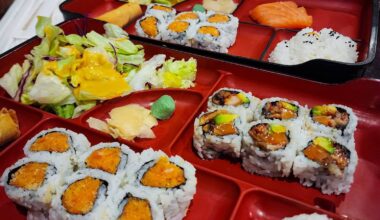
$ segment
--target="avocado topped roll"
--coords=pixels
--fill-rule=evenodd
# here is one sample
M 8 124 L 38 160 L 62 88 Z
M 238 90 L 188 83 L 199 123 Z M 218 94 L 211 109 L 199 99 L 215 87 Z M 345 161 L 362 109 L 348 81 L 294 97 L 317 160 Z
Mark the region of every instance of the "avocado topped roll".
M 236 158 L 240 157 L 241 141 L 242 140 L 241 131 L 242 121 L 238 115 L 227 110 L 223 109 L 220 109 L 212 111 L 203 113 L 195 120 L 194 125 L 194 130 L 193 143 L 194 147 L 197 151 L 198 155 L 203 159 L 213 159 L 217 158 L 222 155 L 228 155 L 232 157 Z
M 156 199 L 157 204 L 162 207 L 165 219 L 182 219 L 186 214 L 186 213 L 196 189 L 197 180 L 195 176 L 195 168 L 189 163 L 185 161 L 179 156 L 169 157 L 161 151 L 154 151 L 150 149 L 142 152 L 135 174 L 135 187 Z M 131 174 L 130 177 L 134 174 Z
M 77 162 L 78 156 L 88 149 L 90 145 L 89 141 L 87 139 L 84 135 L 76 133 L 67 129 L 61 128 L 53 128 L 46 130 L 42 131 L 37 134 L 26 143 L 24 147 L 24 151 L 25 155 L 31 156 L 36 155 L 40 155 L 63 161 L 66 160 L 71 162 L 70 165 L 74 166 Z
M 161 39 L 161 34 L 164 23 L 164 21 L 160 18 L 156 16 L 147 14 L 136 21 L 135 27 L 136 29 L 137 35 L 140 36 L 154 39 L 159 40 Z
M 244 169 L 251 173 L 274 177 L 287 177 L 290 173 L 294 158 L 296 154 L 297 147 L 297 143 L 299 143 L 299 134 L 302 138 L 301 130 L 294 126 L 289 125 L 284 122 L 275 122 L 268 120 L 253 122 L 248 125 L 244 133 L 242 151 L 242 165 Z
M 155 17 L 163 19 L 163 21 L 167 21 L 172 19 L 175 15 L 176 14 L 176 10 L 174 8 L 161 4 L 149 4 L 145 13 L 147 15 L 151 15 Z
M 312 107 L 306 120 L 308 128 L 315 132 L 320 132 L 324 133 L 328 135 L 341 136 L 347 140 L 351 139 L 356 128 L 357 122 L 357 116 L 353 113 L 352 109 L 346 106 L 333 104 L 327 105 L 319 105 Z
M 118 182 L 109 175 L 96 170 L 80 170 L 70 176 L 66 177 L 66 183 L 58 190 L 57 195 L 52 202 L 52 206 L 49 212 L 49 219 L 99 219 L 107 213 L 107 205 L 106 201 L 109 195 L 114 194 L 118 187 Z
M 236 39 L 225 32 L 222 28 L 217 25 L 205 22 L 200 22 L 196 27 L 193 34 L 192 35 L 192 47 L 213 51 L 227 53 L 228 49 L 227 48 L 233 45 L 235 40 Z
M 1 184 L 4 188 L 5 192 L 10 199 L 19 204 L 27 208 L 37 211 L 48 212 L 52 198 L 56 192 L 56 190 L 63 182 L 63 174 L 61 166 L 53 162 L 48 158 L 33 156 L 34 157 L 20 159 L 13 165 L 5 170 L 1 179 Z
M 280 98 L 275 97 L 273 98 L 262 99 L 256 110 L 255 117 L 262 120 L 271 120 L 276 121 L 293 122 L 299 124 L 300 126 L 303 125 L 303 120 L 306 113 L 306 109 L 300 105 L 298 102 Z
M 162 40 L 163 40 L 167 42 L 180 44 L 182 45 L 186 45 L 190 46 L 191 43 L 190 38 L 191 34 L 191 30 L 193 27 L 191 23 L 187 21 L 174 20 L 174 21 L 169 22 L 162 34 Z
M 249 92 L 247 93 L 243 91 L 238 89 L 226 88 L 221 88 L 215 92 L 209 97 L 207 105 L 208 107 L 208 112 L 213 110 L 222 108 L 228 110 L 237 114 L 241 116 L 243 120 L 250 122 L 254 119 L 254 111 L 259 101 L 259 99 L 255 97 Z
M 330 137 L 318 134 L 315 134 L 301 145 L 302 147 L 294 161 L 293 170 L 294 175 L 299 178 L 301 183 L 306 186 L 310 186 L 314 185 L 322 190 L 322 193 L 329 194 L 335 194 L 346 193 L 348 192 L 353 181 L 353 177 L 356 167 L 358 158 L 355 149 L 349 146 L 354 144 L 351 142 L 346 145 L 340 140 Z

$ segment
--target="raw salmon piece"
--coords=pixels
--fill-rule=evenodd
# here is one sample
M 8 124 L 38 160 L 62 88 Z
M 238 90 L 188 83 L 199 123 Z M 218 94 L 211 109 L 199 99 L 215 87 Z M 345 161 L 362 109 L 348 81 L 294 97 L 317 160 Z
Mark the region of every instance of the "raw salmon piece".
M 253 20 L 254 20 L 261 24 L 277 28 L 303 28 L 308 27 L 312 25 L 312 16 L 308 15 L 304 7 L 298 7 L 296 3 L 292 1 L 286 1 L 284 2 L 277 2 L 262 4 L 257 6 L 249 12 L 249 13 Z

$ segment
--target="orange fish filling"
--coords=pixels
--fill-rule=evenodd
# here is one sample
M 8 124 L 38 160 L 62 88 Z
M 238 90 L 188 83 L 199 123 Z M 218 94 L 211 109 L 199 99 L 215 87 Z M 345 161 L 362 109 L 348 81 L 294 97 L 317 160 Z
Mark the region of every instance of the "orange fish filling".
M 14 173 L 13 173 L 9 182 L 9 185 L 30 190 L 36 190 L 43 184 L 46 174 L 49 165 L 47 163 L 29 162 L 21 167 Z
M 83 215 L 88 213 L 92 210 L 98 194 L 99 189 L 102 185 L 102 181 L 98 179 L 91 177 L 87 177 L 77 181 L 71 184 L 65 191 L 62 197 L 62 203 L 67 212 L 71 214 L 79 214 Z
M 119 220 L 151 220 L 152 218 L 150 206 L 149 202 L 145 199 L 136 198 L 134 197 L 130 197 L 127 203 L 124 207 L 123 211 L 119 218 Z
M 198 29 L 198 33 L 206 35 L 207 34 L 208 34 L 214 37 L 218 37 L 220 34 L 219 30 L 215 27 L 211 26 L 203 26 Z
M 121 149 L 116 147 L 107 147 L 109 148 L 105 148 L 99 149 L 91 153 L 89 157 L 88 156 L 85 162 L 88 168 L 99 169 L 109 173 L 115 174 L 120 163 L 121 159 Z
M 219 14 L 215 14 L 211 16 L 207 19 L 208 22 L 213 23 L 226 23 L 230 20 L 228 16 L 227 15 Z
M 189 12 L 187 13 L 183 13 L 177 16 L 176 19 L 177 20 L 195 20 L 199 18 L 197 14 L 193 12 Z
M 180 21 L 175 21 L 171 23 L 170 23 L 168 27 L 168 29 L 174 32 L 175 32 L 179 33 L 184 32 L 188 29 L 189 25 L 189 23 L 188 22 Z
M 160 157 L 158 161 L 147 171 L 146 172 L 141 180 L 141 183 L 146 186 L 155 187 L 173 188 L 183 184 L 185 181 L 184 173 L 183 169 L 179 167 L 173 163 L 171 163 L 167 157 Z
M 156 5 L 151 8 L 153 9 L 167 12 L 171 12 L 173 10 L 171 8 L 160 5 Z
M 58 132 L 51 132 L 42 137 L 38 138 L 32 145 L 30 148 L 31 151 L 45 151 L 62 153 L 67 151 L 69 148 L 69 137 L 65 134 Z
M 145 34 L 146 34 L 151 37 L 154 37 L 158 35 L 157 20 L 158 19 L 152 16 L 148 16 L 150 17 L 147 17 L 143 20 L 140 23 L 141 26 Z

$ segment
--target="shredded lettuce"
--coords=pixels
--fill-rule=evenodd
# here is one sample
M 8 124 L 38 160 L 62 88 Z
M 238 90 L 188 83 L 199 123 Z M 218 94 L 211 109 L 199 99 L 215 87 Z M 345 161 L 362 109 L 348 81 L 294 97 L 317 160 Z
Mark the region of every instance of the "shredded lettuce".
M 16 64 L 12 66 L 8 73 L 7 73 L 1 78 L 0 79 L 0 85 L 12 98 L 15 97 L 16 94 L 18 89 L 18 85 L 22 78 L 23 73 L 23 69 L 22 68 L 19 64 Z
M 162 68 L 158 72 L 158 76 L 160 80 L 160 87 L 167 88 L 189 88 L 195 85 L 193 82 L 196 78 L 197 67 L 197 63 L 195 59 L 191 58 L 187 61 L 183 60 L 185 59 L 175 61 L 172 57 L 164 63 Z
M 85 102 L 81 104 L 80 104 L 74 109 L 73 116 L 71 117 L 75 118 L 79 116 L 79 115 L 85 111 L 90 109 L 96 105 L 96 101 L 88 101 L 90 102 Z
M 111 38 L 123 38 L 128 37 L 128 33 L 123 30 L 123 29 L 116 25 L 110 23 L 106 23 L 105 25 L 104 23 L 105 35 L 106 37 Z
M 54 113 L 61 117 L 66 118 L 72 118 L 74 113 L 75 105 L 73 104 L 69 104 L 65 105 L 56 105 L 52 106 Z

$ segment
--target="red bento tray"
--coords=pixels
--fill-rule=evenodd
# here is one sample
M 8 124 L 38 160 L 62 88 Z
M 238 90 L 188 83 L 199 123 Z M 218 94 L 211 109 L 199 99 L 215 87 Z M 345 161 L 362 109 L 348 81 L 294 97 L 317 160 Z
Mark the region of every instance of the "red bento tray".
M 139 37 L 134 38 L 156 44 L 165 45 L 178 49 L 214 57 L 218 59 L 222 59 L 260 68 L 264 68 L 322 82 L 335 83 L 339 83 L 363 76 L 367 66 L 373 61 L 375 57 L 378 27 L 378 23 L 379 13 L 377 0 L 321 0 L 317 1 L 299 0 L 293 0 L 299 5 L 305 7 L 308 13 L 313 16 L 313 23 L 312 28 L 318 30 L 325 28 L 332 28 L 336 31 L 350 37 L 358 43 L 359 58 L 357 63 L 346 63 L 321 59 L 317 59 L 296 65 L 285 65 L 272 63 L 268 61 L 269 55 L 275 47 L 280 41 L 289 39 L 297 33 L 297 30 L 277 29 L 261 25 L 251 19 L 249 15 L 249 11 L 260 4 L 277 1 L 279 0 L 235 0 L 239 5 L 233 14 L 240 20 L 236 41 L 234 45 L 229 48 L 228 54 L 217 53 L 165 42 Z M 94 18 L 121 5 L 122 2 L 115 0 L 68 0 L 60 5 L 60 7 L 66 18 L 81 17 L 87 17 Z M 190 11 L 195 4 L 202 3 L 202 0 L 188 0 L 174 6 L 177 11 Z M 124 28 L 132 35 L 137 35 L 134 28 L 135 22 L 133 21 Z
M 0 173 L 17 160 L 23 157 L 23 147 L 27 140 L 42 130 L 55 127 L 63 127 L 85 134 L 93 145 L 100 142 L 113 141 L 110 136 L 102 132 L 89 128 L 85 120 L 90 117 L 106 118 L 108 111 L 112 108 L 129 103 L 138 103 L 146 106 L 162 94 L 169 94 L 176 100 L 177 109 L 172 118 L 166 121 L 160 121 L 158 126 L 154 128 L 156 139 L 150 140 L 137 139 L 134 143 L 119 138 L 119 141 L 129 145 L 136 151 L 141 151 L 149 147 L 162 150 L 171 155 L 180 155 L 196 167 L 198 180 L 197 191 L 185 219 L 277 219 L 298 214 L 315 212 L 325 214 L 334 219 L 379 219 L 380 191 L 376 188 L 380 183 L 380 161 L 378 157 L 380 150 L 377 145 L 377 139 L 380 135 L 380 96 L 380 80 L 368 79 L 359 79 L 338 85 L 328 85 L 248 67 L 171 49 L 143 42 L 134 41 L 143 45 L 147 58 L 159 52 L 178 59 L 194 57 L 198 62 L 198 71 L 195 87 L 189 90 L 173 89 L 160 89 L 133 93 L 128 96 L 107 101 L 88 111 L 75 120 L 67 120 L 15 102 L 8 97 L 3 90 L 0 90 L 0 106 L 16 110 L 21 124 L 22 136 L 0 152 Z M 345 195 L 335 196 L 323 195 L 318 189 L 303 187 L 293 178 L 275 179 L 249 174 L 242 169 L 239 163 L 221 159 L 208 161 L 202 160 L 197 156 L 192 147 L 193 123 L 196 116 L 205 109 L 208 96 L 220 87 L 232 87 L 251 92 L 259 98 L 277 96 L 297 100 L 302 104 L 310 106 L 323 103 L 338 103 L 352 107 L 359 118 L 359 122 L 355 137 L 359 161 L 351 191 Z M 7 72 L 13 63 L 22 62 L 24 56 L 32 47 L 40 42 L 36 37 L 17 47 L 0 58 L 0 76 Z M 60 27 L 68 34 L 72 33 L 83 34 L 92 30 L 103 33 L 102 22 L 90 19 L 77 19 L 61 23 Z M 26 219 L 26 210 L 12 202 L 4 193 L 4 189 L 0 186 L 0 211 L 3 219 Z

